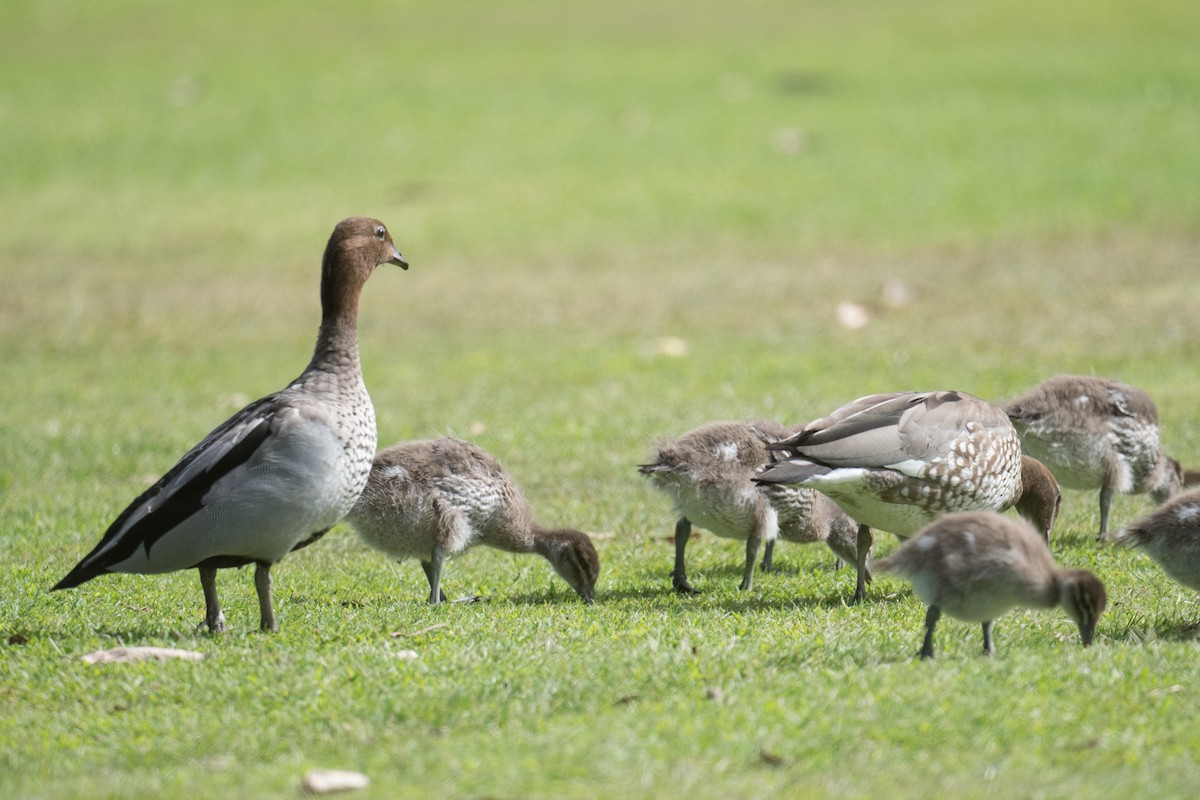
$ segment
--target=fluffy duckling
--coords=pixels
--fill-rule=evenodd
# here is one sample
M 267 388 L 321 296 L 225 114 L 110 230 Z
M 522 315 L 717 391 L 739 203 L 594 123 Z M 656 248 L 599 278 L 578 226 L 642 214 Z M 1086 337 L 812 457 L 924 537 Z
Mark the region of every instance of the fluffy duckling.
M 1192 490 L 1173 499 L 1124 528 L 1106 534 L 1106 538 L 1115 544 L 1142 549 L 1157 562 L 1171 578 L 1193 589 L 1200 590 L 1200 490 Z
M 686 578 L 685 551 L 693 523 L 723 537 L 746 542 L 745 565 L 739 589 L 750 590 L 759 544 L 765 544 L 763 570 L 771 570 L 773 548 L 777 538 L 802 544 L 824 541 L 841 558 L 857 563 L 857 524 L 836 505 L 814 490 L 782 485 L 756 486 L 752 479 L 759 466 L 768 458 L 767 444 L 785 438 L 794 432 L 775 422 L 764 420 L 752 424 L 741 422 L 715 422 L 702 425 L 659 447 L 655 462 L 638 466 L 653 487 L 671 498 L 680 516 L 675 527 L 675 562 L 671 582 L 676 591 L 695 595 L 697 591 Z
M 408 268 L 382 222 L 357 216 L 341 221 L 334 229 L 324 253 L 321 278 L 322 320 L 313 357 L 303 372 L 284 389 L 252 403 L 211 432 L 116 518 L 98 544 L 52 590 L 71 588 L 107 572 L 158 573 L 198 568 L 206 605 L 205 624 L 212 633 L 223 630 L 225 622 L 215 588 L 216 570 L 254 563 L 262 631 L 275 631 L 270 568 L 289 552 L 314 542 L 351 509 L 366 483 L 376 442 L 374 411 L 361 375 L 356 324 L 361 289 L 377 266 L 388 263 Z
M 1058 506 L 1057 487 L 1042 470 L 1024 460 L 1017 434 L 1004 412 L 975 396 L 955 391 L 882 393 L 859 398 L 810 423 L 789 438 L 766 445 L 777 459 L 753 478 L 759 484 L 791 484 L 819 490 L 859 522 L 855 562 L 859 571 L 854 602 L 865 598 L 866 558 L 873 542 L 872 527 L 906 538 L 942 514 L 965 510 L 1004 510 L 1015 505 L 1021 514 L 1033 517 L 1047 537 Z M 1022 486 L 1024 474 L 1037 477 L 1029 487 Z
M 1158 415 L 1154 402 L 1145 392 L 1126 384 L 1099 377 L 1062 375 L 1053 377 L 1007 404 L 1006 411 L 1020 435 L 1024 451 L 1047 464 L 1061 485 L 1070 489 L 1099 490 L 1100 537 L 1107 531 L 1114 492 L 1149 493 L 1156 503 L 1164 502 L 1184 486 L 1184 474 L 1179 463 L 1161 451 Z
M 992 631 L 994 619 L 1014 607 L 1051 608 L 1060 604 L 1078 627 L 1085 648 L 1093 641 L 1098 620 L 1107 603 L 1104 585 L 1089 571 L 1058 569 L 1046 543 L 1027 523 L 993 512 L 958 512 L 938 519 L 908 540 L 889 557 L 876 561 L 877 570 L 891 572 L 911 580 L 916 594 L 928 605 L 921 658 L 933 658 L 933 632 L 942 612 L 961 620 L 982 623 L 985 655 L 995 653 Z
M 475 444 L 452 438 L 403 442 L 376 454 L 366 488 L 347 518 L 366 544 L 399 560 L 411 557 L 420 559 L 430 587 L 429 603 L 435 604 L 446 599 L 440 585 L 444 559 L 479 543 L 513 553 L 536 553 L 546 558 L 557 573 L 589 604 L 594 602 L 595 585 L 600 571 L 599 557 L 589 537 L 577 530 L 545 528 L 534 520 L 527 500 L 491 454 Z

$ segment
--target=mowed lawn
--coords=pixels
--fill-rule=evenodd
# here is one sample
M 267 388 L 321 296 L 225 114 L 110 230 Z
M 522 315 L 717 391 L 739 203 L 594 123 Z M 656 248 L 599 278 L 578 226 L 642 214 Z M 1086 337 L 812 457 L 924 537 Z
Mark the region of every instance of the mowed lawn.
M 660 439 L 714 419 L 805 421 L 868 391 L 953 388 L 1004 401 L 1056 372 L 1099 374 L 1142 386 L 1158 401 L 1168 452 L 1200 469 L 1200 58 L 1200 6 L 1193 2 L 710 2 L 170 3 L 12 1 L 0 31 L 0 797 L 295 796 L 310 768 L 359 770 L 372 784 L 352 797 L 542 797 L 1191 796 L 1200 782 L 1200 606 L 1146 557 L 1096 543 L 1096 494 L 1068 491 L 1052 545 L 1059 563 L 1094 570 L 1108 586 L 1109 608 L 1088 651 L 1063 612 L 1015 612 L 996 623 L 997 657 L 981 656 L 979 627 L 944 619 L 933 663 L 917 661 L 924 609 L 905 582 L 879 575 L 865 604 L 848 606 L 854 578 L 824 546 L 777 548 L 778 570 L 738 593 L 742 546 L 702 533 L 688 547 L 694 598 L 670 592 L 674 512 L 635 472 Z M 364 372 L 377 409 L 381 444 L 448 433 L 478 441 L 507 465 L 543 520 L 592 532 L 603 563 L 596 606 L 585 607 L 543 561 L 479 549 L 448 563 L 446 593 L 482 601 L 427 607 L 422 570 L 367 550 L 344 525 L 274 569 L 279 633 L 262 636 L 249 570 L 220 573 L 227 633 L 195 634 L 204 609 L 197 575 L 109 576 L 53 596 L 46 591 L 91 548 L 123 507 L 229 413 L 290 381 L 308 361 L 319 317 L 318 258 L 334 223 L 353 213 L 383 218 L 412 269 L 381 268 L 367 285 L 359 318 Z M 80 656 L 124 643 L 198 650 L 204 660 L 86 666 Z M 1116 526 L 1152 508 L 1147 497 L 1117 498 Z

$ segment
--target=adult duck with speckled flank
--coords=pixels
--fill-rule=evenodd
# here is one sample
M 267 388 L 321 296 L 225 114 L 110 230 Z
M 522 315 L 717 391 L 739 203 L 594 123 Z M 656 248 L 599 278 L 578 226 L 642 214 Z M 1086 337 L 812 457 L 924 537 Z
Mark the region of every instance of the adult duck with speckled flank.
M 97 576 L 115 572 L 147 574 L 198 568 L 206 605 L 205 624 L 211 632 L 223 631 L 225 622 L 215 589 L 216 570 L 254 563 L 262 631 L 275 629 L 270 567 L 291 551 L 313 543 L 352 508 L 367 481 L 376 442 L 375 414 L 361 375 L 357 334 L 357 314 L 361 289 L 377 266 L 388 263 L 408 268 L 385 226 L 377 220 L 355 216 L 337 224 L 323 254 L 320 290 L 322 317 L 313 357 L 301 375 L 282 390 L 255 401 L 215 429 L 117 517 L 98 544 L 52 590 L 73 588 Z
M 911 581 L 916 594 L 928 607 L 921 658 L 933 658 L 933 632 L 942 612 L 964 621 L 982 623 L 984 653 L 991 656 L 995 651 L 992 629 L 994 620 L 1014 607 L 1049 608 L 1061 605 L 1078 627 L 1084 648 L 1093 641 L 1098 620 L 1107 603 L 1103 584 L 1090 571 L 1058 569 L 1045 542 L 1026 522 L 993 512 L 960 512 L 942 517 L 921 530 L 887 558 L 876 561 L 877 571 L 894 573 Z
M 1117 545 L 1139 548 L 1156 561 L 1171 578 L 1188 587 L 1200 591 L 1200 490 L 1193 490 L 1176 497 L 1122 529 L 1107 532 L 1105 538 Z
M 955 391 L 880 393 L 859 398 L 812 422 L 791 437 L 766 446 L 778 460 L 766 466 L 753 480 L 765 484 L 790 484 L 813 488 L 827 495 L 859 523 L 856 559 L 859 572 L 854 602 L 865 597 L 866 556 L 873 542 L 872 527 L 906 538 L 942 514 L 966 510 L 1003 510 L 1015 505 L 1022 515 L 1035 517 L 1037 527 L 1048 534 L 1057 505 L 1057 487 L 1023 459 L 1017 433 L 1003 411 L 973 395 Z M 1026 469 L 1043 477 L 1025 488 L 1021 477 Z
M 1184 473 L 1179 463 L 1165 454 L 1160 447 L 1160 429 L 1156 405 L 1146 392 L 1118 381 L 1092 376 L 1059 375 L 1049 379 L 1009 403 L 1005 410 L 1018 431 L 1025 452 L 1047 464 L 1061 485 L 1069 489 L 1099 490 L 1100 536 L 1107 532 L 1114 493 L 1149 493 L 1156 503 L 1162 503 L 1184 486 Z
M 660 445 L 654 462 L 637 467 L 653 487 L 671 498 L 679 515 L 675 528 L 675 563 L 671 578 L 674 590 L 692 595 L 698 591 L 686 580 L 685 551 L 694 524 L 719 536 L 746 542 L 746 558 L 740 590 L 751 589 L 759 544 L 764 545 L 763 570 L 771 571 L 774 544 L 778 538 L 802 544 L 824 541 L 839 557 L 853 563 L 857 561 L 857 523 L 826 497 L 814 490 L 784 485 L 756 485 L 752 480 L 758 468 L 769 458 L 766 444 L 786 438 L 796 431 L 772 421 L 707 423 Z
M 416 558 L 421 562 L 430 587 L 429 602 L 435 604 L 447 599 L 440 588 L 444 559 L 479 544 L 515 553 L 541 554 L 587 605 L 593 603 L 601 564 L 590 538 L 578 530 L 545 528 L 534 519 L 529 502 L 492 454 L 475 444 L 445 436 L 439 439 L 402 442 L 376 454 L 366 488 L 347 518 L 365 543 L 397 559 Z

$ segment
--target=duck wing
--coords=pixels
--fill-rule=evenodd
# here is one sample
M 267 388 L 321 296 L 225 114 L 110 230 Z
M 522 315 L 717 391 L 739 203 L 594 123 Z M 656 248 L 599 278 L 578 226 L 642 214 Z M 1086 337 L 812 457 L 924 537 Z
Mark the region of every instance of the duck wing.
M 148 554 L 152 545 L 203 507 L 205 495 L 215 483 L 234 469 L 248 462 L 270 435 L 279 397 L 277 392 L 249 405 L 219 426 L 190 450 L 152 486 L 140 495 L 118 516 L 92 551 L 79 562 L 73 570 L 53 587 L 52 591 L 74 587 L 108 571 L 108 566 L 123 561 L 141 546 Z

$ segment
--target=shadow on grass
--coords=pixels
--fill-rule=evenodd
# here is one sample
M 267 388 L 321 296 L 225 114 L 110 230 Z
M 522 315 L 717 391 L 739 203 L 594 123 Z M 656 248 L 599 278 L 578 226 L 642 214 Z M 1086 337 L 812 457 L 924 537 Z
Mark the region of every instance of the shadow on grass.
M 1140 617 L 1130 621 L 1123 629 L 1123 636 L 1113 637 L 1118 641 L 1122 638 L 1128 639 L 1131 635 L 1143 641 L 1152 640 L 1175 642 L 1188 642 L 1200 639 L 1200 620 L 1183 620 L 1176 618 L 1169 618 L 1159 617 L 1152 620 L 1147 617 Z

